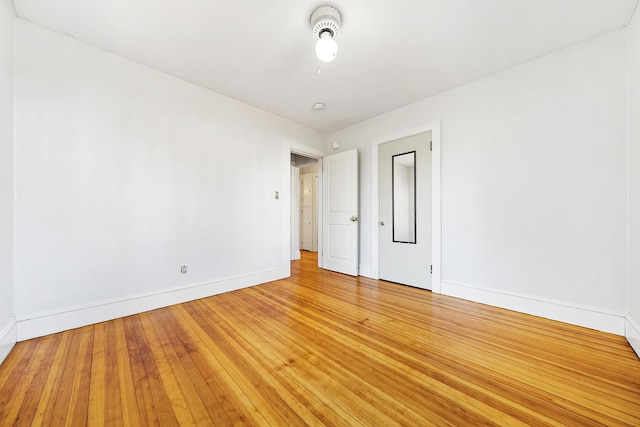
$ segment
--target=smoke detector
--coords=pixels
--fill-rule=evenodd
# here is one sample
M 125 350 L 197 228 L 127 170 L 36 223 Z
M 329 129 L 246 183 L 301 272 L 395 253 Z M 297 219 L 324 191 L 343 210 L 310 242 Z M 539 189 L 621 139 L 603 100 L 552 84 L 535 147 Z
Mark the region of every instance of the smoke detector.
M 310 20 L 314 39 L 317 40 L 315 49 L 318 59 L 323 62 L 329 62 L 336 58 L 337 48 L 336 40 L 340 32 L 341 16 L 339 11 L 335 8 L 331 6 L 321 6 L 314 11 Z

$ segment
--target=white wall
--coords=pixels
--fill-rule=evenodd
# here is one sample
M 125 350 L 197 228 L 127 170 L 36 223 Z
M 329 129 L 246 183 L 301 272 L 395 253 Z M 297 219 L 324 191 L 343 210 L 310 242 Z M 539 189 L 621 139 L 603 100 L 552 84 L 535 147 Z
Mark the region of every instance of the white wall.
M 441 94 L 324 137 L 318 133 L 233 100 L 18 20 L 16 24 L 15 161 L 16 192 L 15 267 L 12 252 L 13 221 L 12 66 L 12 11 L 7 0 L 0 0 L 0 340 L 3 332 L 12 346 L 13 284 L 15 279 L 15 311 L 21 324 L 21 339 L 264 281 L 282 275 L 282 205 L 273 198 L 273 191 L 283 191 L 282 143 L 308 144 L 319 151 L 339 139 L 343 150 L 359 147 L 361 159 L 361 265 L 371 266 L 370 145 L 373 139 L 421 124 L 442 120 L 443 292 L 621 334 L 618 320 L 627 310 L 627 335 L 636 334 L 640 317 L 640 249 L 640 115 L 640 25 L 637 16 L 629 31 L 629 60 L 626 64 L 626 31 L 618 31 Z M 235 170 L 229 159 L 240 155 L 248 159 L 243 170 Z M 627 169 L 628 173 L 629 247 L 627 254 Z M 629 119 L 627 128 L 627 71 L 629 76 Z M 182 263 L 190 267 L 187 275 L 178 274 Z
M 17 19 L 16 23 L 15 138 L 16 213 L 15 234 L 16 311 L 19 323 L 19 340 L 26 338 L 283 277 L 286 273 L 282 216 L 290 210 L 283 199 L 275 200 L 274 191 L 283 193 L 288 160 L 283 158 L 283 144 L 304 144 L 323 149 L 324 135 L 263 111 Z M 182 264 L 189 266 L 187 275 L 179 274 Z M 235 160 L 242 157 L 242 168 Z
M 621 30 L 543 57 L 369 120 L 329 135 L 326 140 L 327 151 L 332 141 L 339 140 L 343 150 L 359 147 L 361 167 L 361 271 L 370 271 L 371 259 L 371 216 L 371 143 L 373 139 L 441 119 L 442 131 L 442 273 L 444 293 L 622 334 L 626 307 L 626 185 L 625 161 L 626 99 L 626 32 Z
M 0 363 L 5 358 L 15 343 L 16 335 L 14 314 L 13 277 L 13 233 L 14 229 L 13 204 L 13 27 L 14 13 L 11 2 L 7 0 L 0 0 Z
M 628 119 L 629 129 L 628 161 L 629 175 L 629 279 L 628 312 L 626 328 L 626 337 L 640 356 L 640 13 L 636 12 L 633 22 L 628 28 L 628 50 L 629 66 L 628 70 L 629 82 L 629 115 Z

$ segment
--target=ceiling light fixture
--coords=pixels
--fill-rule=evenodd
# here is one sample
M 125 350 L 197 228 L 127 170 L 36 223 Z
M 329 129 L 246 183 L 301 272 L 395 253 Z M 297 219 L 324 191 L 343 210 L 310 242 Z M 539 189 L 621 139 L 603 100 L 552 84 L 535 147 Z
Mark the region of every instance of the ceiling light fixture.
M 316 55 L 321 62 L 329 62 L 336 58 L 337 48 L 336 40 L 340 32 L 341 16 L 339 11 L 335 8 L 331 6 L 321 6 L 314 11 L 310 19 L 314 37 L 317 41 L 315 47 Z

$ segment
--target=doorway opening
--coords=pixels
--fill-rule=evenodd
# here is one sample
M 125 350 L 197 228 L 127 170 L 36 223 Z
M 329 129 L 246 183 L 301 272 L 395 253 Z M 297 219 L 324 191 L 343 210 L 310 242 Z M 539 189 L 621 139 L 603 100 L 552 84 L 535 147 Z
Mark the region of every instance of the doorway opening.
M 318 232 L 319 228 L 318 215 L 319 198 L 318 171 L 318 160 L 291 152 L 291 260 L 300 259 L 300 250 L 318 253 Z
M 322 194 L 322 160 L 324 152 L 305 145 L 285 141 L 282 146 L 283 186 L 282 208 L 283 268 L 283 277 L 289 277 L 291 273 L 291 266 L 292 254 L 298 255 L 299 248 L 295 245 L 299 240 L 298 197 L 293 195 L 298 195 L 299 191 L 293 189 L 299 187 L 299 182 L 294 182 L 297 175 L 299 179 L 299 173 L 295 173 L 295 167 L 291 163 L 293 154 L 310 159 L 318 164 L 319 188 L 318 193 Z M 317 222 L 322 225 L 322 199 L 320 198 L 317 208 Z M 318 233 L 318 247 L 320 252 L 322 247 L 322 235 Z M 318 267 L 322 268 L 322 258 L 318 256 Z
M 359 224 L 358 149 L 353 149 L 328 155 L 318 150 L 286 141 L 283 145 L 283 177 L 284 185 L 282 210 L 283 238 L 283 277 L 289 277 L 291 273 L 291 258 L 298 255 L 295 248 L 300 238 L 298 189 L 299 185 L 299 167 L 291 165 L 292 154 L 315 160 L 318 164 L 317 173 L 316 221 L 318 225 L 317 235 L 318 267 L 355 276 L 359 274 Z

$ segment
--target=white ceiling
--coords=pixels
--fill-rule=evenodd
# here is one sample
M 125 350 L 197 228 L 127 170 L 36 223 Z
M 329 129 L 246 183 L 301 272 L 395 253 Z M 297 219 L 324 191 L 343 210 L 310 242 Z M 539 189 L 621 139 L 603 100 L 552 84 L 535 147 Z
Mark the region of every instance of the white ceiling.
M 330 2 L 309 0 L 13 0 L 18 17 L 137 62 L 208 88 L 326 133 L 331 132 L 459 85 L 472 81 L 536 57 L 622 27 L 631 19 L 638 0 L 336 0 Z M 343 17 L 336 61 L 320 66 L 315 56 L 309 18 L 315 7 L 330 3 L 339 9 Z M 312 111 L 314 102 L 326 103 L 325 111 Z

